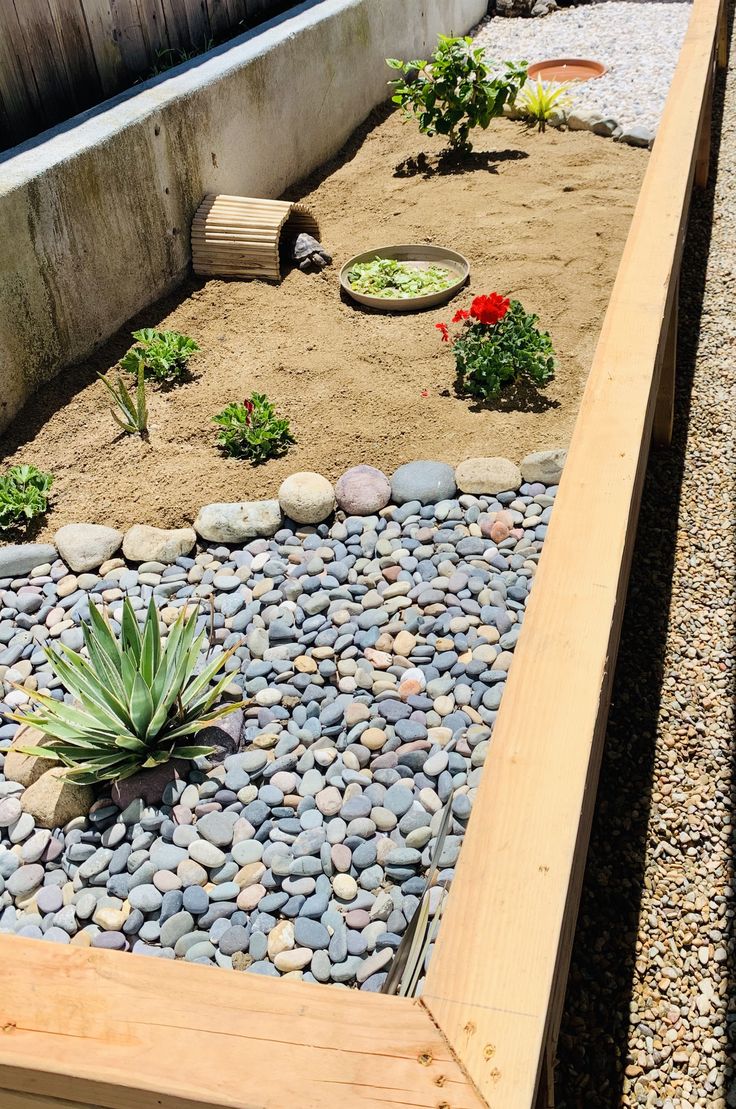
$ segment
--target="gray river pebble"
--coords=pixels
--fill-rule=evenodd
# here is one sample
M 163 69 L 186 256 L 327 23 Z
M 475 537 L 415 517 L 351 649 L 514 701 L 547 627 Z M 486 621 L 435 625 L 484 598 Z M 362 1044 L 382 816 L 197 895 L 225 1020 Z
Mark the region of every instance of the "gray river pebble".
M 0 778 L 0 929 L 67 943 L 85 928 L 94 946 L 270 974 L 301 974 L 309 980 L 376 990 L 420 900 L 445 802 L 451 804 L 450 830 L 440 858 L 443 882 L 451 882 L 542 545 L 535 529 L 554 502 L 556 487 L 529 484 L 495 497 L 456 496 L 453 470 L 439 463 L 416 463 L 398 470 L 392 479 L 403 503 L 375 516 L 346 518 L 297 533 L 285 527 L 272 538 L 256 538 L 240 550 L 216 547 L 167 568 L 160 564 L 113 568 L 104 582 L 97 574 L 79 575 L 67 591 L 68 570 L 55 562 L 42 593 L 70 620 L 59 638 L 77 649 L 89 601 L 104 587 L 128 592 L 141 621 L 151 590 L 170 622 L 187 599 L 214 591 L 214 651 L 232 648 L 230 697 L 252 697 L 252 706 L 223 720 L 229 745 L 191 765 L 185 780 L 169 781 L 158 804 L 127 797 L 123 811 L 108 802 L 61 830 L 46 832 L 22 811 L 23 788 Z M 42 686 L 51 676 L 28 631 L 48 609 L 14 601 L 0 616 L 3 648 L 23 680 L 33 675 Z M 0 754 L 16 733 L 13 726 L 0 734 Z M 503 522 L 498 543 L 489 537 L 496 521 Z M 119 619 L 119 604 L 111 603 L 111 618 Z M 434 909 L 445 892 L 432 891 Z

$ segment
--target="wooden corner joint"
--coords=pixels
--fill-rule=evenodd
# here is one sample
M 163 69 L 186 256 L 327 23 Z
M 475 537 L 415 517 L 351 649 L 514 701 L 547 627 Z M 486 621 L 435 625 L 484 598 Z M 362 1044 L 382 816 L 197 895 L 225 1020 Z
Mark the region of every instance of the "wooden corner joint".
M 467 1099 L 467 1104 L 475 1109 L 489 1109 L 489 1105 L 478 1089 L 473 1079 L 464 1064 L 462 1056 L 454 1047 L 435 1018 L 429 1005 L 420 996 L 415 1003 L 424 1015 L 431 1030 L 431 1035 L 435 1040 L 439 1037 L 445 1051 L 449 1056 L 465 1085 L 464 1095 Z M 455 1104 L 450 1100 L 441 1098 L 438 1102 L 436 1109 L 455 1109 Z M 446 1088 L 446 1080 L 442 1077 L 434 1080 L 440 1089 Z M 421 1053 L 418 1061 L 424 1065 L 428 1064 L 426 1053 Z

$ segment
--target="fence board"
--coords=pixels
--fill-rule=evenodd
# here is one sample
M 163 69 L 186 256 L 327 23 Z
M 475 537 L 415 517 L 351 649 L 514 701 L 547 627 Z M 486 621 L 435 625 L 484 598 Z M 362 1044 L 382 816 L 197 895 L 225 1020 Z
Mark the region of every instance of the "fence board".
M 93 56 L 83 8 L 77 0 L 47 0 L 50 14 L 60 46 L 59 63 L 64 69 L 68 86 L 72 91 L 74 107 L 79 110 L 95 102 L 101 91 L 100 82 Z
M 111 0 L 111 8 L 113 17 L 115 38 L 118 44 L 125 67 L 131 79 L 141 76 L 150 68 L 150 56 L 141 24 L 141 18 L 138 8 L 137 0 Z
M 211 37 L 211 32 L 207 7 L 205 0 L 183 0 L 189 33 L 189 50 L 201 50 L 208 47 Z
M 181 60 L 182 55 L 194 55 L 253 26 L 299 1 L 287 0 L 0 0 L 0 149 L 17 142 Z
M 3 10 L 3 24 L 0 36 L 0 92 L 4 113 L 2 136 L 4 144 L 19 141 L 24 135 L 24 122 L 40 112 L 40 100 L 31 68 L 26 55 L 25 47 L 13 4 L 8 4 Z
M 189 44 L 189 33 L 186 12 L 182 0 L 162 0 L 162 6 L 164 10 L 168 45 L 171 50 L 185 50 Z
M 127 76 L 118 45 L 114 37 L 114 24 L 110 0 L 79 0 L 86 24 L 92 55 L 103 96 L 108 97 L 124 86 Z
M 137 5 L 140 25 L 148 55 L 148 70 L 152 69 L 163 51 L 169 49 L 169 44 L 166 29 L 166 22 L 163 7 L 162 0 L 137 0 Z

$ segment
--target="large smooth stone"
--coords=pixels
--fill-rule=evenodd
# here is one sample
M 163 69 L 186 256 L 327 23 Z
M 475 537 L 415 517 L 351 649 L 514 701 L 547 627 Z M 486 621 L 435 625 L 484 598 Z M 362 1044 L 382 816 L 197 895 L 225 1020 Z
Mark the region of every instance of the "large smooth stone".
M 378 512 L 388 504 L 391 496 L 391 485 L 386 475 L 377 468 L 367 465 L 358 465 L 346 471 L 338 480 L 335 487 L 335 494 L 338 507 L 350 515 L 371 515 Z
M 94 570 L 111 558 L 121 545 L 123 540 L 123 533 L 115 529 L 103 525 L 80 523 L 73 523 L 62 527 L 55 533 L 54 540 L 60 556 L 71 570 L 78 573 Z
M 576 109 L 568 113 L 567 125 L 570 130 L 592 130 L 594 126 L 602 120 L 600 113 L 594 110 Z
M 405 504 L 409 501 L 418 501 L 422 504 L 435 504 L 439 501 L 451 500 L 456 494 L 455 475 L 451 466 L 444 462 L 408 462 L 396 469 L 391 478 L 391 497 L 396 504 Z
M 157 561 L 166 564 L 174 563 L 178 557 L 189 554 L 196 542 L 196 534 L 193 528 L 163 529 L 147 525 L 135 525 L 126 532 L 123 542 L 123 552 L 126 558 L 134 562 Z
M 71 820 L 88 814 L 94 801 L 94 793 L 91 787 L 70 782 L 63 776 L 64 770 L 60 767 L 55 767 L 41 775 L 37 780 L 26 789 L 21 798 L 22 808 L 33 817 L 38 827 L 51 829 L 64 826 Z
M 558 484 L 560 480 L 567 455 L 567 450 L 560 448 L 530 453 L 521 461 L 521 471 L 524 481 L 528 483 L 542 483 L 549 486 Z
M 22 753 L 20 749 L 25 748 L 43 746 L 49 742 L 49 737 L 37 729 L 26 726 L 17 731 L 12 744 L 6 755 L 3 772 L 6 779 L 28 787 L 47 771 L 59 765 L 56 761 Z
M 332 485 L 324 476 L 314 472 L 306 471 L 293 474 L 286 478 L 280 487 L 278 494 L 279 503 L 284 514 L 298 524 L 314 524 L 322 522 L 331 514 L 335 506 L 335 493 Z
M 27 543 L 29 544 L 13 544 L 0 548 L 0 578 L 16 578 L 27 574 L 37 566 L 52 563 L 57 559 L 57 553 L 56 548 L 49 544 Z
M 640 147 L 650 147 L 654 141 L 654 136 L 648 128 L 640 125 L 631 125 L 623 128 L 618 140 L 629 145 Z
M 281 526 L 281 512 L 278 500 L 264 500 L 262 501 L 238 502 L 231 503 L 221 502 L 206 505 L 201 508 L 194 522 L 195 531 L 205 540 L 226 543 L 236 543 L 258 537 L 272 537 Z
M 473 495 L 482 494 L 491 494 L 518 489 L 522 482 L 522 476 L 519 467 L 508 459 L 497 457 L 469 458 L 458 465 L 455 472 L 458 488 L 464 493 Z
M 185 779 L 191 766 L 186 760 L 173 758 L 168 762 L 155 767 L 141 770 L 127 778 L 115 782 L 111 789 L 112 801 L 124 811 L 135 799 L 139 798 L 148 806 L 158 805 L 162 800 L 166 785 L 178 779 Z

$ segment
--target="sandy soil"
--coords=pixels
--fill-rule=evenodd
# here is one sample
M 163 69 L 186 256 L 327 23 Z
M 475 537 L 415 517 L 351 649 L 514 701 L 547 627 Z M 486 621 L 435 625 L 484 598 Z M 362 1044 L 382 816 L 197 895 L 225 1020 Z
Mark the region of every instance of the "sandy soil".
M 381 110 L 358 131 L 338 157 L 286 196 L 305 199 L 320 219 L 323 241 L 334 253 L 335 265 L 317 277 L 291 271 L 280 286 L 256 282 L 192 279 L 174 295 L 144 311 L 87 362 L 62 374 L 26 407 L 0 442 L 2 463 L 34 462 L 55 474 L 53 505 L 39 538 L 72 521 L 102 522 L 123 528 L 139 521 L 174 527 L 190 522 L 203 502 L 273 497 L 286 474 L 312 468 L 335 480 L 348 466 L 365 461 L 388 471 L 411 459 L 433 458 L 455 463 L 471 455 L 503 455 L 518 460 L 529 451 L 568 443 L 648 155 L 584 132 L 529 134 L 519 124 L 500 119 L 478 137 L 472 159 L 460 168 L 437 161 L 442 142 L 421 137 L 415 127 Z M 560 360 L 556 378 L 543 393 L 522 393 L 484 409 L 454 395 L 454 358 L 434 327 L 479 292 L 508 292 L 537 313 L 552 336 Z M 338 267 L 353 253 L 392 242 L 440 243 L 465 253 L 471 264 L 470 285 L 448 306 L 428 313 L 389 315 L 368 312 L 340 298 Z M 203 349 L 192 363 L 192 381 L 168 391 L 149 388 L 150 441 L 116 434 L 103 386 L 94 375 L 112 368 L 130 343 L 129 331 L 140 326 L 172 327 L 193 336 Z M 284 457 L 259 467 L 221 456 L 211 419 L 227 402 L 255 391 L 264 391 L 290 419 L 297 442 Z

